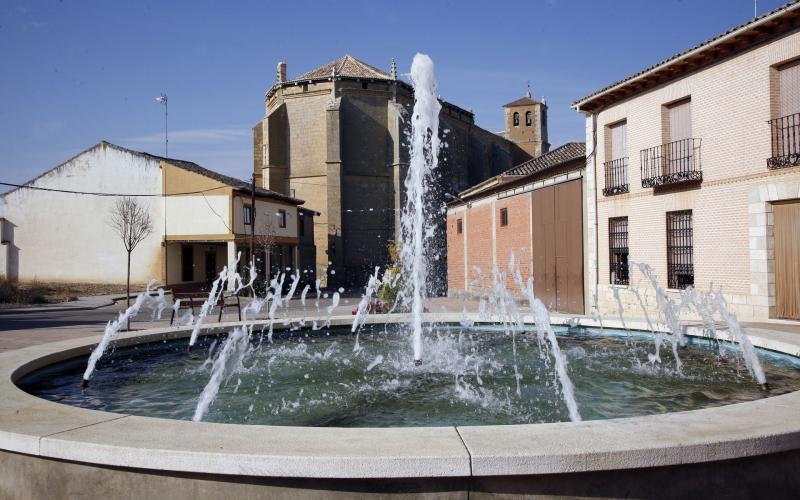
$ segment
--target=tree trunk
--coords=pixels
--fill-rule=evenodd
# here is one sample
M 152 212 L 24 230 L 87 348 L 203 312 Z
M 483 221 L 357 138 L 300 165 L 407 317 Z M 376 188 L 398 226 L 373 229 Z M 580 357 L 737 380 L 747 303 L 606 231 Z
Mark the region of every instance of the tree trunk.
M 127 308 L 130 308 L 130 280 L 131 258 L 131 252 L 128 252 L 127 257 L 127 269 L 126 292 L 126 302 Z M 130 330 L 130 317 L 127 322 L 127 330 Z

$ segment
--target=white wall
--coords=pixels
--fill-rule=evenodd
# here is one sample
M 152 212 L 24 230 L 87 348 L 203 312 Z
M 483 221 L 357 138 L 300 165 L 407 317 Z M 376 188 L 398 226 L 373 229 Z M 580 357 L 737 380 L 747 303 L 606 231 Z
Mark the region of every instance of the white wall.
M 107 223 L 116 198 L 58 193 L 19 188 L 1 197 L 0 216 L 7 218 L 12 240 L 0 248 L 0 274 L 25 281 L 35 279 L 44 281 L 125 283 L 126 275 L 126 252 L 120 238 Z M 133 194 L 160 194 L 162 185 L 160 163 L 102 144 L 31 181 L 33 186 L 71 190 Z M 163 200 L 159 197 L 137 199 L 147 207 L 154 222 L 154 231 L 134 250 L 132 258 L 132 283 L 143 283 L 152 278 L 160 279 L 161 270 L 161 244 L 163 233 Z
M 212 195 L 206 194 L 205 197 L 192 195 L 180 196 L 174 196 L 166 198 L 167 214 L 167 235 L 170 237 L 186 235 L 230 234 L 229 224 L 229 195 Z

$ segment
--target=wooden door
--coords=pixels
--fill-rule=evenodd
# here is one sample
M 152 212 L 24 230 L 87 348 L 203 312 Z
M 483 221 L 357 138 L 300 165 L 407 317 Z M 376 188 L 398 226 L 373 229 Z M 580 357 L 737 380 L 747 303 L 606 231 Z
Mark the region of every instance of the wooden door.
M 582 193 L 581 180 L 576 180 L 533 191 L 532 196 L 532 236 L 534 293 L 549 309 L 554 311 L 580 314 L 584 313 L 583 284 L 583 230 Z
M 785 203 L 777 203 L 773 205 L 774 227 L 776 302 L 776 317 L 781 318 L 800 320 L 800 201 Z
M 552 186 L 534 191 L 532 201 L 532 244 L 534 291 L 535 295 L 551 310 L 556 308 L 556 252 L 555 203 L 555 190 Z
M 565 312 L 582 314 L 584 312 L 583 301 L 583 221 L 581 180 L 577 180 L 556 185 L 555 189 L 557 238 L 556 257 L 557 295 L 556 310 Z

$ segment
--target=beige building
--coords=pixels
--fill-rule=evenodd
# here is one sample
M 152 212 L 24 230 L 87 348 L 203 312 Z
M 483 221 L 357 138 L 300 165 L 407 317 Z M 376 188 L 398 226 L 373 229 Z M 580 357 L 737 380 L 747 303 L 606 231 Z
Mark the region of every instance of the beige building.
M 337 274 L 327 276 L 332 282 L 362 286 L 374 265 L 385 265 L 388 258 L 387 242 L 397 239 L 405 168 L 407 164 L 405 137 L 408 126 L 408 115 L 413 105 L 413 91 L 410 85 L 398 78 L 394 64 L 389 72 L 378 69 L 348 55 L 299 76 L 288 78 L 286 63 L 278 63 L 277 81 L 265 94 L 265 117 L 254 127 L 254 172 L 266 189 L 307 200 L 307 207 L 321 213 L 314 221 L 318 272 L 331 266 Z M 440 159 L 441 179 L 435 188 L 442 203 L 445 193 L 455 193 L 510 168 L 515 158 L 528 156 L 514 142 L 477 126 L 472 112 L 444 101 L 440 118 L 442 134 L 447 146 Z M 442 276 L 447 263 L 443 259 L 438 262 Z M 444 232 L 442 227 L 440 244 L 444 248 Z
M 256 256 L 262 277 L 269 268 L 273 272 L 297 268 L 308 280 L 314 277 L 313 212 L 301 207 L 303 201 L 260 188 L 256 189 L 254 210 L 251 184 L 212 171 L 190 162 L 156 156 L 123 148 L 103 141 L 25 184 L 2 195 L 2 246 L 0 250 L 0 275 L 24 281 L 126 283 L 126 254 L 120 238 L 108 224 L 117 196 L 98 196 L 92 193 L 131 195 L 147 210 L 153 223 L 153 231 L 132 253 L 132 282 L 141 284 L 155 278 L 161 284 L 207 284 L 242 251 L 242 262 L 248 261 L 252 218 L 255 212 Z
M 585 268 L 602 314 L 617 314 L 611 285 L 621 286 L 620 296 L 627 310 L 639 311 L 639 304 L 627 288 L 648 289 L 640 273 L 633 270 L 632 262 L 648 263 L 658 275 L 659 284 L 677 298 L 679 291 L 691 285 L 701 290 L 720 287 L 737 316 L 746 320 L 781 318 L 800 319 L 800 115 L 800 4 L 791 3 L 669 58 L 575 102 L 573 107 L 586 115 L 587 171 L 592 185 L 586 202 L 593 212 L 589 222 L 594 225 Z M 647 306 L 652 310 L 656 305 L 650 293 Z

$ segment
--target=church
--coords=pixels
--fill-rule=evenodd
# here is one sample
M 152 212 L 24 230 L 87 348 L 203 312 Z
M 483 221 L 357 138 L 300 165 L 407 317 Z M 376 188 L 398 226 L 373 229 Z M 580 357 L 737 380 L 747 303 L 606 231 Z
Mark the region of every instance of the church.
M 314 221 L 317 273 L 328 287 L 362 285 L 375 266 L 384 266 L 388 261 L 388 245 L 398 240 L 400 224 L 399 215 L 404 201 L 403 183 L 408 161 L 406 138 L 409 128 L 408 117 L 413 107 L 413 90 L 410 84 L 399 78 L 394 60 L 387 72 L 347 55 L 296 77 L 287 77 L 287 63 L 278 62 L 276 81 L 265 94 L 265 115 L 253 128 L 255 181 L 264 188 L 288 196 L 306 200 L 306 207 L 320 214 Z M 500 133 L 490 132 L 476 125 L 473 112 L 443 100 L 440 118 L 440 133 L 446 146 L 442 148 L 431 210 L 438 210 L 453 195 L 548 151 L 546 102 L 534 100 L 529 94 L 504 106 L 505 130 Z M 445 216 L 441 215 L 434 247 L 441 249 L 432 274 L 441 277 L 442 290 L 431 290 L 442 293 L 446 285 Z

